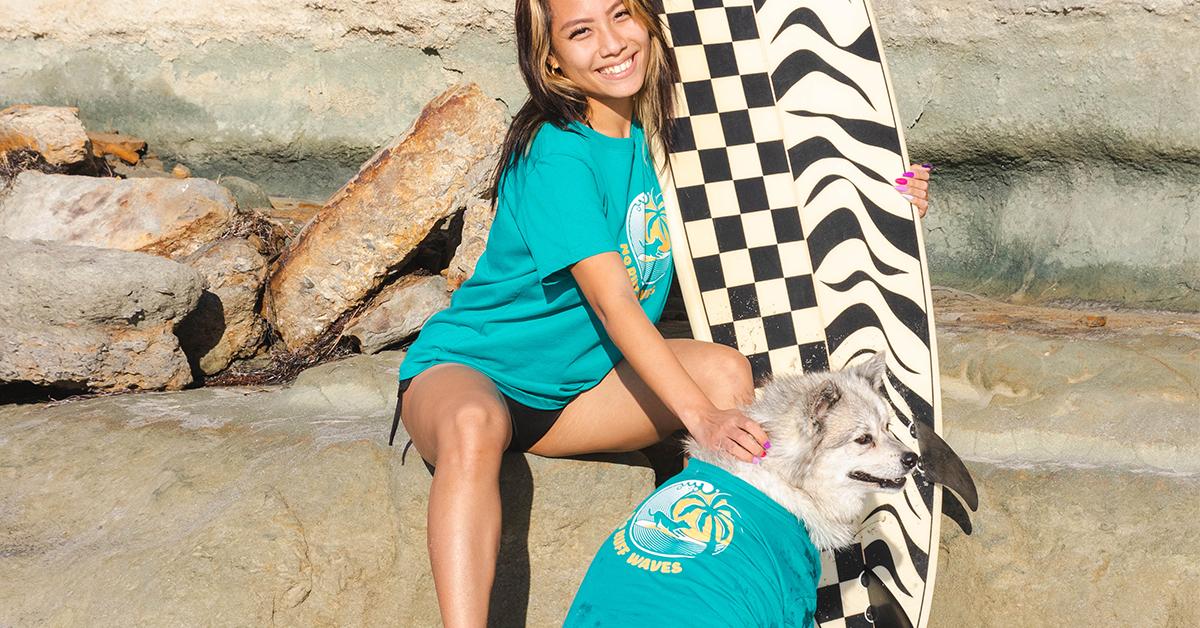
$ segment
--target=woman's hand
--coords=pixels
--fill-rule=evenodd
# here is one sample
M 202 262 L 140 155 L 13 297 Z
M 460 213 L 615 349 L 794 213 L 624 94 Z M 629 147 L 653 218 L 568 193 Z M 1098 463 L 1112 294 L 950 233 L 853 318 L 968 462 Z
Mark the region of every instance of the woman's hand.
M 895 179 L 897 191 L 907 200 L 918 208 L 919 216 L 923 218 L 927 212 L 930 198 L 929 191 L 929 174 L 933 166 L 927 163 L 922 165 L 911 164 L 908 171 Z
M 727 453 L 744 462 L 758 463 L 770 447 L 768 436 L 759 424 L 737 409 L 721 410 L 714 407 L 709 410 L 690 416 L 681 418 L 692 437 L 704 448 Z

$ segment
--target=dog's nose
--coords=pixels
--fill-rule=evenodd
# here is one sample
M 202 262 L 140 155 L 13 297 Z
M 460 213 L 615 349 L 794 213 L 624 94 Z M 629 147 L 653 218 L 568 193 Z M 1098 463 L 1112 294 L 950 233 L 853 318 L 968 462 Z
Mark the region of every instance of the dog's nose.
M 911 469 L 915 467 L 918 461 L 918 455 L 913 452 L 907 452 L 901 456 L 901 464 L 907 469 Z

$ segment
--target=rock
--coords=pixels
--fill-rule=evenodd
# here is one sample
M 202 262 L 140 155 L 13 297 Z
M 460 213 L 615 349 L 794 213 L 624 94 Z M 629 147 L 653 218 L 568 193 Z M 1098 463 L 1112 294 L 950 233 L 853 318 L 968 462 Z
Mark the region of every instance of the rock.
M 144 329 L 129 327 L 76 327 L 19 324 L 0 328 L 0 384 L 23 382 L 59 389 L 93 392 L 107 392 L 133 390 L 179 390 L 192 383 L 193 379 L 189 365 L 170 326 L 151 327 Z
M 294 237 L 317 213 L 322 207 L 322 203 L 300 199 L 281 197 L 270 197 L 270 207 L 261 210 L 269 220 L 287 231 L 290 237 Z
M 1064 626 L 1113 625 L 1179 628 L 1200 625 L 1200 610 L 1194 602 L 1200 595 L 1200 518 L 1195 517 L 1195 496 L 1200 493 L 1200 479 L 1195 475 L 1161 475 L 1067 466 L 1012 468 L 971 461 L 970 466 L 980 490 L 981 510 L 974 515 L 975 528 L 969 537 L 943 517 L 939 565 L 929 624 L 931 628 L 971 626 Z
M 228 190 L 236 200 L 238 208 L 242 210 L 272 208 L 271 201 L 263 189 L 255 183 L 246 179 L 234 176 L 222 176 L 217 179 L 217 183 Z
M 253 244 L 244 239 L 230 238 L 208 244 L 180 261 L 198 270 L 208 284 L 195 310 L 181 323 L 176 332 L 183 350 L 205 375 L 212 375 L 226 368 L 233 360 L 253 357 L 262 345 L 267 325 L 257 309 L 268 262 Z
M 0 511 L 5 513 L 0 548 L 0 625 L 180 625 L 202 617 L 212 625 L 440 625 L 426 550 L 426 508 L 430 476 L 414 449 L 401 464 L 401 447 L 386 447 L 399 353 L 391 352 L 319 366 L 290 388 L 215 388 L 91 399 L 46 406 L 0 406 L 0 440 L 4 449 Z M 502 472 L 504 527 L 494 615 L 500 625 L 559 625 L 598 544 L 653 487 L 654 475 L 638 453 L 606 457 L 604 462 L 512 455 L 506 456 Z
M 191 170 L 182 164 L 176 164 L 171 171 L 171 176 L 177 179 L 186 179 L 191 177 Z
M 450 297 L 446 279 L 440 276 L 427 276 L 409 275 L 401 278 L 381 291 L 364 310 L 346 324 L 341 335 L 357 339 L 361 352 L 374 353 L 397 343 L 418 332 L 430 317 L 450 305 Z
M 103 157 L 107 155 L 113 155 L 128 164 L 135 165 L 140 162 L 142 152 L 146 150 L 146 141 L 138 137 L 113 133 L 102 133 L 88 132 L 87 136 L 91 142 L 93 155 L 97 157 Z
M 289 349 L 296 350 L 315 340 L 346 312 L 362 303 L 407 257 L 436 223 L 479 195 L 488 182 L 505 129 L 503 108 L 474 85 L 456 86 L 430 102 L 411 128 L 373 156 L 353 179 L 337 193 L 295 239 L 273 267 L 263 301 L 268 317 Z
M 494 217 L 494 213 L 490 202 L 474 198 L 466 207 L 460 243 L 447 269 L 446 277 L 449 291 L 457 290 L 465 280 L 472 275 L 475 267 L 486 246 L 488 236 Z
M 56 166 L 70 165 L 84 161 L 88 155 L 86 147 L 88 140 L 84 126 L 77 116 L 78 109 L 71 107 L 58 107 L 27 105 L 14 105 L 0 112 L 0 154 L 19 149 L 33 150 L 41 155 L 48 164 Z
M 0 200 L 0 236 L 26 240 L 35 239 L 55 240 L 74 244 L 143 252 L 170 257 L 184 257 L 223 234 L 236 210 L 232 196 L 214 182 L 203 179 L 171 180 L 138 179 L 130 180 L 23 172 L 16 179 L 10 192 Z
M 192 382 L 191 372 L 172 329 L 197 305 L 204 281 L 193 269 L 163 258 L 143 254 L 38 241 L 28 242 L 0 238 L 0 339 L 0 382 L 29 382 L 40 385 L 101 391 L 131 389 L 178 389 Z

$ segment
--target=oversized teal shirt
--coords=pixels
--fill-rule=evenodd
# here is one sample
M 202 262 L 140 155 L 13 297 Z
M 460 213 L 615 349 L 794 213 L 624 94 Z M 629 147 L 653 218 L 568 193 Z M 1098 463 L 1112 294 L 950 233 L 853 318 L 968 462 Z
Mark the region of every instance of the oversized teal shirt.
M 528 153 L 509 168 L 499 193 L 496 214 L 485 250 L 473 274 L 454 294 L 449 308 L 431 317 L 408 352 L 398 374 L 401 379 L 413 377 L 436 363 L 453 362 L 470 366 L 490 377 L 502 392 L 525 405 L 541 409 L 561 408 L 577 395 L 596 385 L 622 358 L 569 272 L 570 265 L 594 255 L 611 251 L 619 253 L 646 315 L 655 323 L 662 314 L 672 277 L 671 245 L 660 191 L 642 129 L 635 121 L 629 138 L 610 138 L 576 122 L 563 129 L 545 123 L 536 134 Z
M 645 626 L 734 627 L 738 626 L 807 628 L 813 626 L 820 569 L 819 555 L 802 523 L 795 516 L 754 487 L 723 470 L 694 459 L 683 472 L 669 480 L 639 505 L 634 514 L 603 543 L 571 606 L 565 625 L 572 628 L 600 626 L 641 627 Z

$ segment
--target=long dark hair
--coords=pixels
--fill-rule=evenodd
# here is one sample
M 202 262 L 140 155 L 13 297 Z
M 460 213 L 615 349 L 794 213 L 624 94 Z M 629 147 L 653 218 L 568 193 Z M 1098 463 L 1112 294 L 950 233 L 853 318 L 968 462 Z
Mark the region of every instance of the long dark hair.
M 494 206 L 507 170 L 526 153 L 535 134 L 543 123 L 548 122 L 563 130 L 572 121 L 586 123 L 587 96 L 571 81 L 549 65 L 551 22 L 548 0 L 515 0 L 515 25 L 519 66 L 530 95 L 513 119 L 504 140 L 489 192 Z M 634 96 L 634 111 L 644 130 L 653 153 L 665 157 L 674 145 L 671 121 L 674 115 L 675 87 L 679 74 L 674 56 L 666 42 L 663 26 L 653 5 L 654 0 L 624 0 L 625 8 L 648 30 L 650 43 L 647 58 L 647 68 L 642 89 Z

